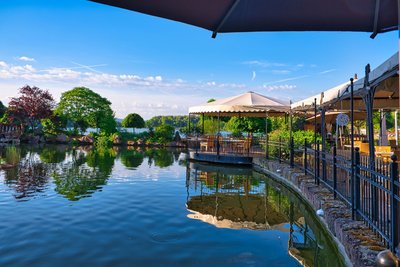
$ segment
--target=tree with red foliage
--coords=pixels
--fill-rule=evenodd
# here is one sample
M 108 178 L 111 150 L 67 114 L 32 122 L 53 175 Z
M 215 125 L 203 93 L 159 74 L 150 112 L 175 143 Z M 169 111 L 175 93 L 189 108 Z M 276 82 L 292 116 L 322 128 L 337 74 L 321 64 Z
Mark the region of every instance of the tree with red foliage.
M 19 122 L 28 126 L 31 130 L 35 130 L 39 124 L 41 119 L 47 118 L 51 116 L 53 112 L 52 110 L 55 106 L 55 102 L 51 94 L 46 90 L 42 90 L 36 86 L 31 87 L 27 85 L 19 89 L 20 97 L 12 98 L 9 104 L 8 112 L 11 121 L 15 122 Z

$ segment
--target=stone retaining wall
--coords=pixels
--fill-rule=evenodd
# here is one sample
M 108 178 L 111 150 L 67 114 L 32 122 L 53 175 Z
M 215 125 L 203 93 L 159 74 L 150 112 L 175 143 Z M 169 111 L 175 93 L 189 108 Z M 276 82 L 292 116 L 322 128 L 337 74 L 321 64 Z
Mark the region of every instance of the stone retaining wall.
M 322 185 L 318 186 L 314 183 L 314 178 L 309 175 L 305 175 L 303 170 L 291 168 L 286 164 L 281 164 L 276 161 L 268 160 L 261 158 L 253 158 L 253 165 L 256 170 L 267 174 L 287 184 L 301 194 L 310 204 L 316 210 L 321 209 L 325 212 L 322 221 L 330 231 L 342 245 L 348 258 L 355 267 L 368 266 L 376 266 L 376 257 L 379 252 L 386 249 L 384 245 L 373 231 L 368 228 L 362 221 L 353 221 L 351 218 L 351 209 L 342 201 L 334 198 L 332 193 Z

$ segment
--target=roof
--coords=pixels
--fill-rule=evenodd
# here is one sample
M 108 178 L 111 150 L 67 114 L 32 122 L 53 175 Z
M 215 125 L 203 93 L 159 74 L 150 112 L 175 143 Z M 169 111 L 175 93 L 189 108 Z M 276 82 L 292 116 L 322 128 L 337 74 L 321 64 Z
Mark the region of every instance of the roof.
M 191 107 L 189 109 L 189 113 L 194 114 L 201 114 L 214 115 L 229 116 L 235 116 L 239 115 L 248 116 L 265 116 L 266 113 L 285 113 L 290 110 L 289 103 L 270 97 L 268 97 L 251 91 L 246 93 L 235 96 L 230 97 L 217 100 L 203 105 Z

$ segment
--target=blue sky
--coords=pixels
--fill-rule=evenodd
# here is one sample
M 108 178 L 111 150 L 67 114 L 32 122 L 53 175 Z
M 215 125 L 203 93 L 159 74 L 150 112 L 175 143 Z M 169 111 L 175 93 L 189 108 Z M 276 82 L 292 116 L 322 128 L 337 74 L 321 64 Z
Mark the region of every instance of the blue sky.
M 221 34 L 215 39 L 211 39 L 211 32 L 188 25 L 82 0 L 13 0 L 0 2 L 0 100 L 7 103 L 10 97 L 17 95 L 18 88 L 26 84 L 33 85 L 49 90 L 58 101 L 61 93 L 76 86 L 86 86 L 110 99 L 117 116 L 121 118 L 132 112 L 138 113 L 147 119 L 155 115 L 167 115 L 186 114 L 189 106 L 204 103 L 210 98 L 220 98 L 245 92 L 250 90 L 283 99 L 300 100 L 346 81 L 356 72 L 362 78 L 365 65 L 370 62 L 372 68 L 376 67 L 398 50 L 398 32 L 380 34 L 372 41 L 367 33 L 353 33 L 333 32 L 241 33 Z

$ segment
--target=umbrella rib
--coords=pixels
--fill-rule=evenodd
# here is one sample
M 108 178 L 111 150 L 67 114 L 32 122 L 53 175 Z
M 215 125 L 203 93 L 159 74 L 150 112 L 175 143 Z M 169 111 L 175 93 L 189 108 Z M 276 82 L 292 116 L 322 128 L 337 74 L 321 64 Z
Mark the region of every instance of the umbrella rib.
M 379 14 L 380 4 L 380 0 L 376 0 L 376 2 L 374 18 L 373 32 L 370 37 L 370 38 L 374 39 L 376 36 L 378 32 L 378 24 Z
M 229 9 L 227 13 L 224 16 L 221 21 L 213 32 L 212 34 L 212 38 L 216 38 L 217 34 L 226 21 L 233 12 L 237 6 L 239 4 L 240 0 L 235 0 L 235 1 Z M 378 1 L 380 0 L 376 0 Z

